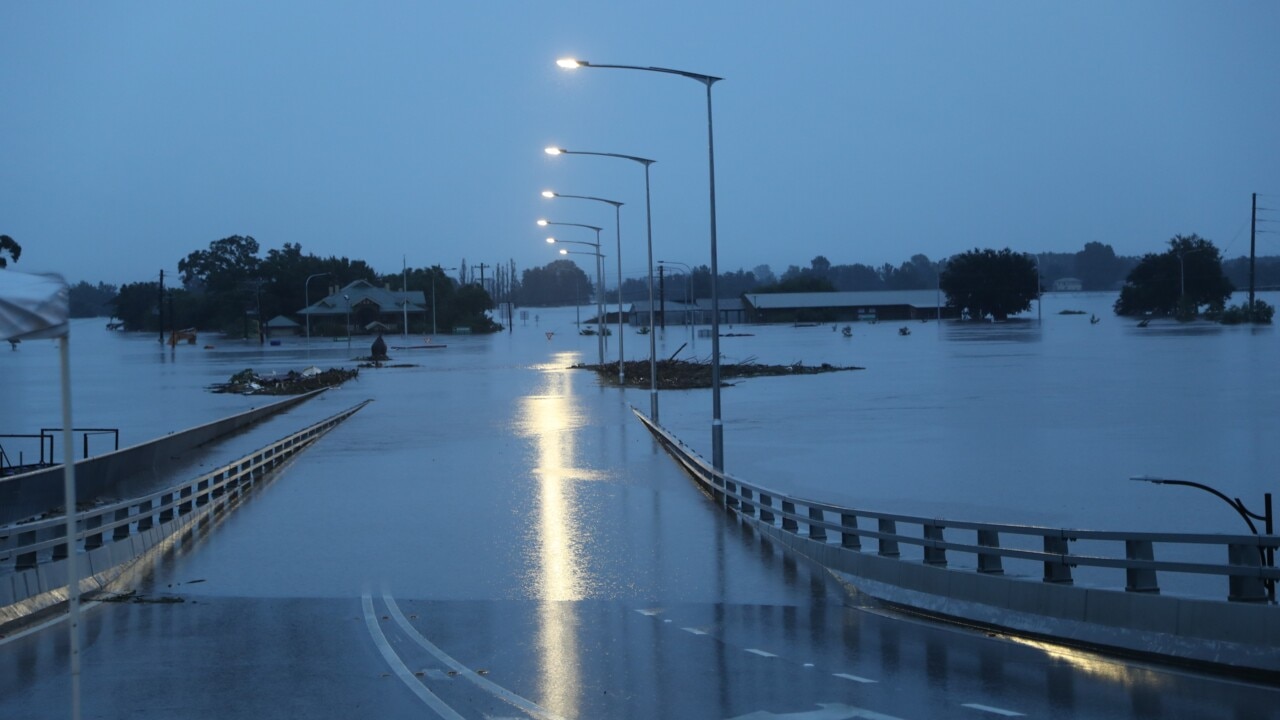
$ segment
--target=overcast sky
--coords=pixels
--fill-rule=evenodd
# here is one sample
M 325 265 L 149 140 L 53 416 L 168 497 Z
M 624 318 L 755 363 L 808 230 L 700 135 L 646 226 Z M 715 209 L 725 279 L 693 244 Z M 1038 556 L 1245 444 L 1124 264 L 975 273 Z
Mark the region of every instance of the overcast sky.
M 251 234 L 266 249 L 299 242 L 305 252 L 365 259 L 383 273 L 408 265 L 515 262 L 522 269 L 555 260 L 535 219 L 604 225 L 609 272 L 615 267 L 612 210 L 598 203 L 539 197 L 541 189 L 622 200 L 622 270 L 633 278 L 645 274 L 643 168 L 625 160 L 543 154 L 545 145 L 652 157 L 653 257 L 697 265 L 709 262 L 706 106 L 703 85 L 677 76 L 607 69 L 559 70 L 554 60 L 570 55 L 598 63 L 662 66 L 724 77 L 713 89 L 721 271 L 769 264 L 778 272 L 822 254 L 834 263 L 900 263 L 916 252 L 937 258 L 977 247 L 1070 252 L 1096 240 L 1130 256 L 1158 250 L 1173 234 L 1199 232 L 1233 257 L 1248 253 L 1250 192 L 1270 193 L 1269 205 L 1280 209 L 1280 2 L 688 2 L 274 2 L 223 0 L 218 2 L 2 3 L 0 7 L 0 229 L 25 248 L 16 270 L 61 272 L 69 281 L 144 281 L 222 236 Z M 1259 235 L 1260 254 L 1280 254 L 1280 235 Z M 556 228 L 562 239 L 594 240 L 587 230 Z

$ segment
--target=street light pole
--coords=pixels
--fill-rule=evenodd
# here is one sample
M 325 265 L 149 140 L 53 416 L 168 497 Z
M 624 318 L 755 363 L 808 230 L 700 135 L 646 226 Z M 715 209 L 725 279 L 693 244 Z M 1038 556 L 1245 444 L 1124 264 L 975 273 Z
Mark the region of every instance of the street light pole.
M 686 282 L 686 307 L 684 316 L 685 322 L 690 328 L 691 340 L 696 334 L 693 330 L 691 319 L 692 295 L 692 277 L 693 271 L 691 266 L 685 263 L 673 261 L 658 260 L 658 265 L 673 265 L 682 267 L 687 271 Z M 664 307 L 664 317 L 665 315 L 665 305 Z M 694 342 L 696 348 L 696 339 Z
M 615 211 L 615 222 L 617 251 L 618 287 L 617 295 L 618 301 L 618 322 L 619 334 L 618 343 L 619 351 L 618 370 L 619 386 L 625 386 L 624 336 L 622 278 L 620 232 L 620 207 L 625 203 L 592 196 L 587 196 L 563 194 L 547 190 L 541 193 L 543 197 L 550 198 L 559 197 L 595 201 L 612 205 Z
M 317 277 L 330 276 L 332 273 L 325 272 L 309 275 L 304 283 L 304 302 L 307 308 L 306 327 L 306 343 L 309 351 L 310 331 L 310 319 L 309 284 L 311 280 Z
M 711 372 L 713 412 L 712 429 L 712 460 L 714 468 L 718 471 L 724 470 L 723 447 L 723 426 L 721 418 L 719 334 L 718 272 L 713 118 L 712 107 L 712 85 L 723 78 L 703 74 L 667 68 L 606 64 L 594 64 L 581 60 L 565 58 L 557 61 L 558 66 L 565 69 L 590 68 L 625 69 L 676 75 L 692 79 L 703 84 L 706 90 L 709 172 L 711 298 L 712 310 L 712 365 Z
M 456 267 L 444 268 L 437 266 L 430 271 L 432 284 L 431 283 L 432 295 L 432 336 L 438 334 L 436 320 L 437 322 L 436 305 L 436 295 L 435 286 L 436 274 L 435 270 L 438 269 L 442 272 L 456 270 Z
M 350 349 L 352 340 L 351 335 L 350 312 L 351 305 L 349 295 L 345 294 L 343 296 L 346 302 L 346 330 L 348 349 Z
M 1202 483 L 1191 481 L 1144 476 L 1130 477 L 1130 480 L 1148 482 L 1154 484 L 1192 487 L 1207 492 L 1224 501 L 1240 515 L 1254 535 L 1259 535 L 1257 527 L 1253 523 L 1254 518 L 1263 521 L 1265 535 L 1274 535 L 1274 518 L 1271 492 L 1263 495 L 1263 514 L 1258 514 L 1248 509 L 1240 498 L 1231 498 L 1217 489 Z M 1274 548 L 1259 548 L 1264 566 L 1274 567 Z M 1273 580 L 1266 580 L 1269 599 L 1275 602 L 1275 584 Z
M 597 304 L 597 327 L 598 363 L 603 369 L 604 363 L 604 335 L 602 295 L 603 279 L 603 255 L 598 252 L 579 252 L 560 249 L 560 255 L 590 255 L 596 257 L 597 283 L 597 290 L 596 294 Z M 591 243 L 572 241 L 559 241 L 553 238 L 548 238 L 548 242 L 556 243 L 558 242 L 591 245 Z
M 549 155 L 571 154 L 617 158 L 639 163 L 644 166 L 645 178 L 647 257 L 647 275 L 649 310 L 649 341 L 651 420 L 658 423 L 658 404 L 656 354 L 656 338 L 653 331 L 655 323 L 652 233 L 650 191 L 650 166 L 657 161 L 642 157 L 616 153 L 580 151 L 573 151 L 557 147 L 549 147 L 544 150 Z M 619 295 L 621 298 L 621 262 L 619 257 Z

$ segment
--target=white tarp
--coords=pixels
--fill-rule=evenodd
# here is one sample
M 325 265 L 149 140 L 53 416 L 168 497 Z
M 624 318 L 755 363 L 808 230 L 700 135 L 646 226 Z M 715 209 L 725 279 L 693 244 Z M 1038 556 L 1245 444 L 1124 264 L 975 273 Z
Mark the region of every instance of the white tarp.
M 45 338 L 65 337 L 68 333 L 69 301 L 69 288 L 61 276 L 54 274 L 35 275 L 7 270 L 0 270 L 0 341 Z

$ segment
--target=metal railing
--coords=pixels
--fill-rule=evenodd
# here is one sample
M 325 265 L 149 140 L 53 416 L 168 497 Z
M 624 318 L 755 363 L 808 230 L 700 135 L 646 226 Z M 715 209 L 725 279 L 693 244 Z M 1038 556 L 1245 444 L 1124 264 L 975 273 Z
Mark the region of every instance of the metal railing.
M 179 529 L 193 520 L 224 508 L 249 490 L 264 476 L 370 402 L 366 401 L 305 428 L 241 458 L 179 485 L 128 500 L 77 510 L 76 541 L 79 548 L 88 552 L 177 520 L 172 529 Z M 61 509 L 41 519 L 14 524 L 0 529 L 0 567 L 11 562 L 13 571 L 31 570 L 44 563 L 67 559 L 66 518 Z
M 862 543 L 869 540 L 878 556 L 903 559 L 903 545 L 918 548 L 920 562 L 945 569 L 955 553 L 972 563 L 968 569 L 985 574 L 1004 574 L 1004 560 L 1029 561 L 1040 565 L 1044 583 L 1073 584 L 1076 567 L 1123 571 L 1125 592 L 1159 593 L 1158 572 L 1225 578 L 1228 601 L 1267 602 L 1274 599 L 1274 587 L 1280 572 L 1269 560 L 1280 545 L 1280 536 L 1083 530 L 952 520 L 857 509 L 798 497 L 746 482 L 718 471 L 680 440 L 632 409 L 715 502 L 741 515 L 823 545 L 835 545 L 854 552 L 873 552 Z M 1156 547 L 1174 554 L 1197 555 L 1195 551 L 1179 553 L 1178 548 L 1209 548 L 1222 561 L 1157 560 Z M 1072 542 L 1087 541 L 1090 553 L 1070 552 Z M 1119 579 L 1112 575 L 1107 584 L 1120 589 Z

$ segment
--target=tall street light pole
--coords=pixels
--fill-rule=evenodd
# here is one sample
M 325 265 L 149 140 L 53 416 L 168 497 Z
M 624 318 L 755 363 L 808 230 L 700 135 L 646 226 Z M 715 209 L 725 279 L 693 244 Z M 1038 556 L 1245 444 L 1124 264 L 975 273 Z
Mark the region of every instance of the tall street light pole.
M 599 197 L 563 194 L 547 190 L 541 193 L 544 198 L 564 198 L 581 199 L 605 203 L 613 206 L 615 213 L 616 241 L 617 245 L 618 287 L 617 295 L 618 301 L 618 322 L 619 334 L 618 343 L 619 351 L 618 370 L 619 386 L 625 386 L 624 333 L 623 312 L 622 279 L 620 234 L 620 208 L 624 203 Z
M 310 315 L 309 290 L 309 284 L 311 280 L 317 277 L 330 276 L 331 274 L 326 272 L 309 275 L 304 283 L 304 301 L 308 310 L 306 320 L 306 340 L 309 351 L 310 331 Z
M 597 289 L 596 296 L 597 300 L 597 337 L 599 365 L 603 368 L 604 362 L 604 334 L 605 330 L 602 319 L 603 311 L 601 300 L 601 291 Z M 597 251 L 587 252 L 578 252 L 560 248 L 559 253 L 563 255 L 587 255 L 594 256 L 596 260 L 597 282 L 598 289 L 603 286 L 603 255 Z M 547 238 L 548 243 L 571 243 L 592 246 L 592 243 L 573 241 L 559 241 L 554 238 Z
M 710 259 L 712 306 L 712 365 L 711 372 L 713 412 L 712 429 L 712 459 L 714 468 L 719 471 L 724 470 L 723 445 L 723 427 L 721 416 L 720 379 L 719 325 L 717 235 L 715 187 L 714 145 L 712 103 L 712 85 L 723 78 L 669 68 L 604 64 L 593 64 L 586 61 L 565 58 L 557 61 L 557 65 L 565 69 L 589 68 L 625 69 L 676 75 L 694 80 L 703 84 L 706 90 L 709 172 L 710 238 Z
M 574 151 L 556 147 L 548 147 L 544 151 L 550 155 L 571 154 L 617 158 L 636 162 L 643 165 L 645 174 L 647 255 L 647 270 L 649 313 L 649 339 L 651 419 L 656 423 L 658 419 L 657 371 L 656 362 L 656 338 L 654 334 L 654 292 L 652 235 L 649 168 L 656 160 L 624 154 L 600 152 Z M 619 258 L 619 279 L 621 295 L 621 262 Z
M 686 283 L 686 297 L 685 324 L 690 325 L 691 337 L 696 334 L 692 332 L 691 314 L 692 300 L 692 279 L 693 271 L 691 266 L 685 263 L 673 261 L 658 260 L 658 265 L 671 265 L 683 267 L 687 272 Z M 665 314 L 665 304 L 664 306 L 664 316 Z
M 452 271 L 457 269 L 456 267 L 444 268 L 437 265 L 430 270 L 431 278 L 432 302 L 432 336 L 438 334 L 437 328 L 436 299 L 436 292 L 435 288 L 436 274 L 437 269 L 443 272 Z

